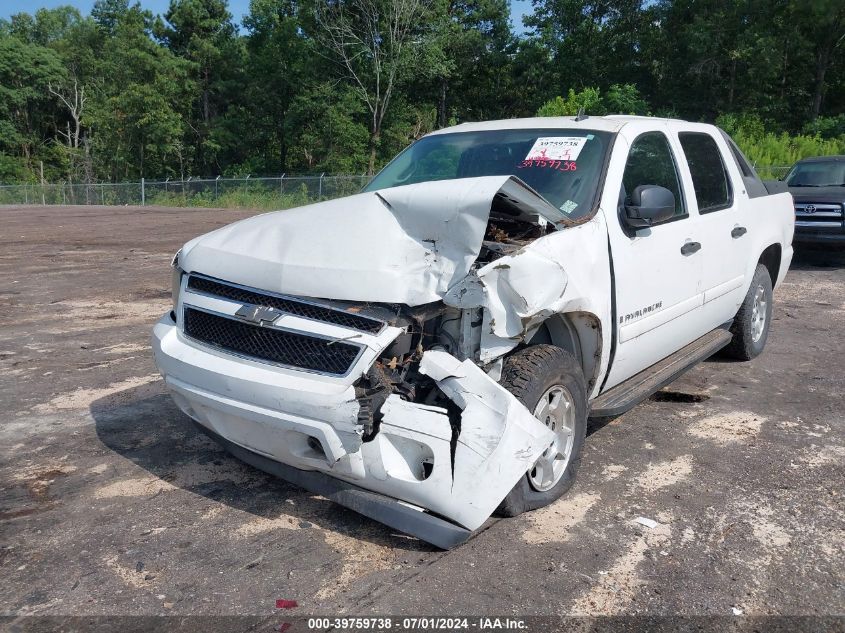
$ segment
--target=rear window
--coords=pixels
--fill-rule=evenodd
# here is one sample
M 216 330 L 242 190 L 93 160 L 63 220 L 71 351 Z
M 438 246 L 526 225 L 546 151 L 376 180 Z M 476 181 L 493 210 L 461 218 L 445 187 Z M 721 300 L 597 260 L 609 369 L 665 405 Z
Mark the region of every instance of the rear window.
M 756 173 L 743 153 L 731 138 L 726 135 L 723 135 L 734 157 L 737 166 L 744 177 L 751 178 L 757 178 Z
M 732 191 L 721 153 L 715 141 L 710 135 L 703 133 L 679 133 L 679 138 L 690 170 L 700 214 L 721 210 L 731 206 L 732 202 Z

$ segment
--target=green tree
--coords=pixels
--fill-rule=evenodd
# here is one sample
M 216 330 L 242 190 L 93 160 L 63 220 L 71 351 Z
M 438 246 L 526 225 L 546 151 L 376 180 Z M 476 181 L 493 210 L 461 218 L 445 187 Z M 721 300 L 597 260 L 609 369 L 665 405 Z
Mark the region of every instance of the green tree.
M 570 87 L 566 98 L 558 96 L 547 102 L 537 110 L 537 115 L 546 117 L 557 116 L 573 116 L 582 111 L 592 115 L 604 115 L 606 111 L 599 89 L 589 87 L 577 92 Z
M 48 86 L 60 82 L 65 78 L 65 71 L 60 58 L 54 51 L 38 44 L 28 42 L 10 34 L 0 34 L 0 151 L 10 157 L 3 161 L 5 174 L 0 174 L 0 178 L 34 172 L 36 155 L 43 147 L 48 129 L 56 127 L 52 100 Z
M 42 162 L 46 178 L 77 181 L 223 173 L 370 172 L 415 139 L 436 128 L 464 121 L 534 115 L 574 116 L 582 106 L 587 114 L 649 112 L 722 123 L 759 164 L 840 150 L 845 132 L 845 4 L 830 0 L 534 0 L 526 34 L 513 34 L 507 0 L 252 0 L 241 32 L 232 21 L 226 0 L 172 0 L 163 17 L 144 10 L 138 0 L 97 0 L 89 17 L 68 6 L 16 14 L 0 22 L 0 180 L 37 180 Z
M 603 98 L 604 105 L 609 113 L 635 115 L 645 115 L 649 114 L 649 105 L 641 95 L 637 87 L 632 84 L 613 84 L 608 89 Z
M 112 37 L 116 35 L 118 26 L 121 21 L 125 19 L 130 9 L 129 4 L 129 0 L 97 0 L 92 8 L 91 16 L 104 35 L 108 37 Z M 140 5 L 135 3 L 134 9 L 139 11 Z
M 295 2 L 291 0 L 251 0 L 249 15 L 245 17 L 244 26 L 248 32 L 246 40 L 246 97 L 242 112 L 235 117 L 237 134 L 247 133 L 254 141 L 242 149 L 253 156 L 240 156 L 238 162 L 250 161 L 259 169 L 266 172 L 286 172 L 290 167 L 288 156 L 292 131 L 289 116 L 291 106 L 304 84 L 308 83 L 309 73 L 314 67 L 313 47 L 302 32 Z
M 425 12 L 424 0 L 338 0 L 330 3 L 317 2 L 315 18 L 316 27 L 314 34 L 319 44 L 335 58 L 342 75 L 351 85 L 369 112 L 368 174 L 374 173 L 383 124 L 397 87 L 411 78 L 415 71 L 414 56 L 421 49 L 415 39 L 417 25 Z
M 802 15 L 804 30 L 811 35 L 814 46 L 815 71 L 814 75 L 812 103 L 810 113 L 810 120 L 816 119 L 821 112 L 823 101 L 827 86 L 828 72 L 835 63 L 841 63 L 845 57 L 843 42 L 845 38 L 845 4 L 838 0 L 813 0 L 802 4 L 805 10 Z
M 750 111 L 758 113 L 772 126 L 796 129 L 801 127 L 810 110 L 812 85 L 813 27 L 807 24 L 807 6 L 814 3 L 785 0 L 773 3 L 766 0 L 738 0 L 728 3 L 717 0 L 664 0 L 655 7 L 661 27 L 661 34 L 649 54 L 654 60 L 656 83 L 654 103 L 672 107 L 688 118 L 712 120 L 720 113 Z
M 359 95 L 352 87 L 329 82 L 323 82 L 313 86 L 297 95 L 293 100 L 289 116 L 292 133 L 289 162 L 293 170 L 299 172 L 362 173 L 368 169 L 370 132 L 367 125 L 368 112 Z
M 95 164 L 99 174 L 115 179 L 122 179 L 153 175 L 184 174 L 191 166 L 183 141 L 189 119 L 193 86 L 188 63 L 152 40 L 153 16 L 137 4 L 122 11 L 109 11 L 107 20 L 101 24 L 103 42 L 98 73 L 107 80 L 92 98 L 89 121 L 92 130 L 91 141 Z M 103 4 L 113 8 L 116 0 L 106 0 Z
M 240 44 L 235 37 L 236 32 L 225 0 L 171 0 L 168 11 L 163 15 L 165 22 L 156 21 L 155 33 L 170 51 L 187 61 L 190 65 L 193 84 L 197 89 L 196 114 L 189 119 L 190 128 L 196 133 L 196 159 L 199 167 L 204 170 L 211 168 L 218 170 L 217 154 L 220 149 L 213 136 L 214 118 L 224 115 L 229 102 L 229 92 L 238 92 L 233 85 L 243 56 Z
M 572 86 L 576 90 L 590 86 L 605 88 L 614 83 L 646 84 L 649 76 L 649 60 L 645 57 L 646 45 L 655 26 L 654 11 L 649 4 L 639 0 L 600 0 L 589 2 L 581 0 L 537 0 L 533 15 L 526 17 L 526 24 L 533 29 L 536 37 L 548 56 L 548 96 L 559 94 Z
M 583 111 L 584 114 L 596 116 L 611 114 L 647 115 L 650 107 L 633 84 L 612 84 L 604 95 L 599 88 L 589 87 L 577 92 L 570 88 L 566 98 L 558 96 L 542 105 L 537 112 L 537 116 L 573 116 Z
M 509 23 L 509 6 L 507 0 L 435 0 L 426 10 L 424 21 L 427 26 L 419 67 L 423 74 L 420 79 L 432 86 L 424 92 L 434 92 L 437 110 L 437 127 L 444 127 L 457 116 L 476 118 L 493 118 L 505 109 L 509 58 L 508 54 L 514 42 Z

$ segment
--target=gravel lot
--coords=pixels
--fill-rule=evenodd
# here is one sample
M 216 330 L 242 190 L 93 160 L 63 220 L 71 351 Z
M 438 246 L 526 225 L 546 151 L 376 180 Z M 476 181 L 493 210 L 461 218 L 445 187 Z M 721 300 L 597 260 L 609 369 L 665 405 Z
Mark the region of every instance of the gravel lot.
M 277 598 L 297 600 L 296 614 L 697 615 L 842 615 L 845 611 L 845 263 L 823 253 L 799 256 L 776 297 L 773 327 L 765 355 L 747 364 L 708 360 L 632 412 L 591 429 L 578 482 L 569 495 L 550 507 L 515 519 L 495 520 L 465 545 L 446 554 L 240 464 L 199 433 L 168 399 L 153 363 L 147 339 L 153 322 L 169 308 L 169 260 L 184 240 L 249 214 L 236 211 L 116 207 L 0 207 L 0 555 L 2 615 L 23 616 L 199 614 L 273 616 Z M 637 516 L 660 522 L 653 530 L 635 523 Z

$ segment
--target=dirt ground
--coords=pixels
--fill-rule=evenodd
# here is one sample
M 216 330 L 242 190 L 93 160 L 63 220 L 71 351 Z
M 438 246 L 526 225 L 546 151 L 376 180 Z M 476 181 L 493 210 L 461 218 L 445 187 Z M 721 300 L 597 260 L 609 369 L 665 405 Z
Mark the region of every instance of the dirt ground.
M 169 308 L 170 259 L 184 240 L 249 214 L 235 211 L 117 207 L 0 207 L 0 602 L 3 615 L 274 615 L 276 599 L 297 600 L 297 614 L 694 615 L 828 615 L 845 613 L 845 262 L 826 254 L 800 255 L 776 296 L 773 326 L 765 354 L 751 363 L 706 361 L 649 401 L 605 425 L 592 424 L 578 482 L 568 496 L 548 508 L 513 519 L 495 520 L 466 544 L 446 554 L 241 464 L 196 431 L 166 395 L 147 344 L 153 322 Z M 650 529 L 634 521 L 640 516 L 656 520 Z

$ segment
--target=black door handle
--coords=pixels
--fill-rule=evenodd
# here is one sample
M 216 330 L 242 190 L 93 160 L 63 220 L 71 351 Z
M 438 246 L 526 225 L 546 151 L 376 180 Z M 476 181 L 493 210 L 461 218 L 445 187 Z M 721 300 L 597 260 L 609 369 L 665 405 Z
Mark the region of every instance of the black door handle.
M 740 226 L 736 226 L 738 227 L 733 228 L 731 232 L 731 237 L 735 239 L 740 237 L 747 233 L 747 228 Z
M 689 255 L 695 253 L 701 249 L 701 244 L 698 242 L 687 242 L 682 246 L 680 250 L 681 254 L 685 255 Z

